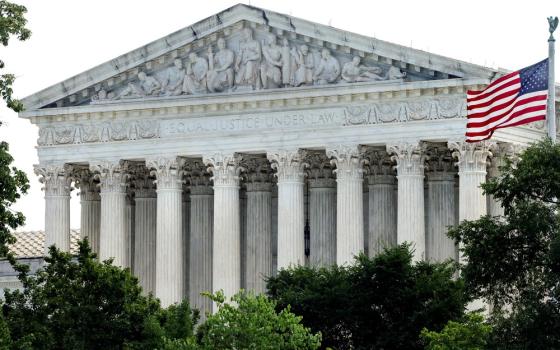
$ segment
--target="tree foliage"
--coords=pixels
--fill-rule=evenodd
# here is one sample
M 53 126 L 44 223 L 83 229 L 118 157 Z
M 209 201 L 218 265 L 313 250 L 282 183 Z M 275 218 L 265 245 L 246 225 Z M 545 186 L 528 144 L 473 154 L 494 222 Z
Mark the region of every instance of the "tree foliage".
M 314 334 L 300 322 L 302 318 L 293 314 L 288 307 L 276 311 L 276 303 L 261 295 L 256 296 L 241 292 L 231 298 L 231 302 L 227 302 L 221 293 L 210 296 L 219 308 L 217 312 L 209 316 L 205 323 L 200 326 L 198 333 L 199 349 L 210 350 L 243 349 L 276 350 L 312 350 L 320 348 L 321 334 Z
M 486 299 L 494 305 L 493 323 L 495 327 L 488 347 L 499 349 L 560 349 L 560 292 L 560 227 L 558 201 L 560 197 L 560 145 L 552 143 L 549 139 L 532 145 L 521 154 L 518 163 L 507 161 L 500 176 L 483 185 L 484 191 L 502 202 L 505 214 L 503 218 L 484 217 L 475 221 L 466 221 L 450 231 L 449 235 L 461 244 L 467 263 L 461 268 L 467 291 L 474 297 Z
M 7 245 L 14 243 L 14 238 L 10 231 L 24 224 L 25 219 L 22 213 L 13 211 L 12 206 L 21 195 L 26 193 L 29 187 L 26 175 L 20 170 L 12 166 L 13 158 L 9 153 L 9 147 L 7 143 L 2 141 L 0 144 L 0 258 L 6 257 L 8 253 Z M 25 7 L 2 0 L 0 0 L 0 41 L 3 46 L 7 46 L 11 37 L 15 35 L 18 40 L 24 40 L 28 39 L 31 33 L 25 26 L 27 21 L 24 16 L 27 11 Z M 20 102 L 12 97 L 13 92 L 12 87 L 15 77 L 11 74 L 2 74 L 0 77 L 0 95 L 5 101 L 8 107 L 15 111 L 21 111 L 23 106 Z M 0 59 L 0 69 L 4 69 L 4 62 Z
M 426 350 L 481 350 L 486 349 L 486 345 L 492 328 L 488 323 L 484 322 L 484 318 L 481 314 L 475 313 L 468 313 L 462 321 L 449 321 L 445 326 L 441 332 L 430 331 L 424 327 L 421 333 L 421 338 L 426 344 Z
M 51 247 L 43 268 L 30 277 L 24 269 L 20 270 L 20 281 L 23 286 L 23 290 L 6 291 L 2 310 L 13 344 L 11 349 L 124 349 L 154 349 L 161 345 L 167 329 L 170 337 L 192 335 L 193 319 L 185 320 L 191 313 L 188 304 L 176 306 L 167 310 L 161 310 L 159 302 L 151 296 L 143 296 L 136 278 L 131 275 L 128 269 L 124 269 L 111 265 L 110 261 L 98 262 L 87 242 L 83 241 L 75 258 L 68 254 Z M 178 326 L 184 327 L 181 331 L 177 330 Z
M 303 317 L 303 323 L 315 332 L 320 332 L 323 336 L 323 348 L 331 347 L 337 349 L 422 349 L 418 334 L 425 327 L 439 331 L 451 319 L 456 319 L 462 316 L 467 301 L 464 297 L 462 280 L 453 278 L 457 267 L 452 263 L 432 263 L 426 262 L 412 263 L 412 255 L 407 244 L 386 251 L 371 259 L 363 255 L 359 256 L 352 266 L 321 268 L 298 267 L 280 271 L 278 275 L 268 280 L 269 295 L 277 301 L 279 309 L 291 306 L 293 312 Z

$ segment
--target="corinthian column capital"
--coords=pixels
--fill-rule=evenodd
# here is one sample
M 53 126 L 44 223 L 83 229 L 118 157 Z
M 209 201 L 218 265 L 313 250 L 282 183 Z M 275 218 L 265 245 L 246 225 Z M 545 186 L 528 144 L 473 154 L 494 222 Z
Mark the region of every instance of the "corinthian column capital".
M 42 189 L 44 190 L 46 196 L 65 196 L 69 195 L 71 188 L 70 166 L 63 164 L 36 164 L 34 167 L 34 172 L 39 178 L 39 182 L 44 185 Z
M 387 145 L 387 152 L 392 155 L 391 159 L 396 162 L 397 166 L 396 167 L 398 176 L 407 175 L 423 175 L 427 156 L 426 151 L 426 144 L 422 142 L 415 143 L 402 143 Z
M 72 177 L 75 181 L 75 186 L 80 189 L 80 194 L 81 200 L 89 201 L 94 200 L 99 200 L 99 182 L 96 178 L 94 173 L 87 167 L 72 167 Z
M 338 179 L 344 178 L 353 179 L 362 179 L 363 173 L 362 165 L 368 162 L 366 158 L 365 160 L 363 149 L 356 145 L 338 145 L 333 147 L 327 148 L 326 153 L 327 157 L 332 158 L 330 162 L 337 168 L 334 171 Z
M 115 161 L 99 161 L 90 163 L 90 170 L 95 174 L 95 178 L 100 180 L 101 187 L 101 193 L 110 192 L 126 192 L 128 173 L 128 162 L 121 160 L 117 160 Z
M 214 153 L 214 154 L 203 157 L 203 161 L 208 167 L 208 171 L 213 174 L 212 179 L 214 183 L 214 187 L 224 187 L 239 186 L 240 173 L 244 170 L 240 165 L 241 155 L 233 153 L 228 154 L 220 153 Z
M 453 157 L 457 159 L 456 165 L 459 167 L 459 172 L 463 173 L 466 172 L 486 172 L 486 169 L 488 157 L 492 157 L 491 148 L 496 143 L 485 141 L 471 143 L 463 141 L 448 141 L 448 148 L 452 150 Z
M 490 146 L 490 150 L 492 154 L 492 159 L 488 171 L 489 176 L 493 177 L 497 177 L 501 173 L 500 168 L 506 164 L 506 160 L 508 160 L 515 166 L 519 162 L 520 158 L 519 154 L 528 146 L 518 144 L 506 143 L 496 143 Z
M 308 164 L 303 161 L 306 155 L 306 151 L 297 149 L 299 150 L 280 150 L 267 152 L 267 158 L 270 160 L 272 169 L 276 169 L 276 175 L 279 182 L 292 182 L 303 183 L 304 175 L 305 175 L 304 171 Z
M 131 172 L 131 184 L 134 189 L 134 194 L 136 198 L 152 198 L 156 197 L 155 187 L 155 176 L 153 176 L 148 168 L 144 164 L 140 163 L 141 164 L 135 164 Z
M 146 167 L 151 170 L 150 174 L 156 178 L 155 182 L 157 185 L 157 189 L 182 189 L 182 185 L 183 167 L 184 163 L 183 159 L 173 156 L 168 157 L 161 157 L 146 159 Z

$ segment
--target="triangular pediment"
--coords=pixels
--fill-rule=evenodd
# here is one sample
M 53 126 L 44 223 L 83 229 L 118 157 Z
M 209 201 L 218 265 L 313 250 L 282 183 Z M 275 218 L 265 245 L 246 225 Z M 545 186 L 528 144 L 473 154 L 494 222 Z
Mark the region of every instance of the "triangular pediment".
M 473 78 L 492 79 L 498 72 L 486 68 L 371 38 L 289 16 L 245 5 L 237 5 L 222 12 L 123 55 L 28 97 L 23 100 L 26 110 L 105 103 L 118 103 L 125 100 L 175 98 L 188 95 L 216 94 L 241 91 L 308 87 L 327 85 L 362 84 L 374 84 L 390 81 L 412 82 L 416 81 L 457 78 Z

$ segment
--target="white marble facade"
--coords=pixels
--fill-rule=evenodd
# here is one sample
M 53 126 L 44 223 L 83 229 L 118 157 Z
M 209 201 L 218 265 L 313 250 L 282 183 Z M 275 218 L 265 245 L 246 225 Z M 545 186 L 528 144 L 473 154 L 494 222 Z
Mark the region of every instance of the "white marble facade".
M 188 296 L 193 305 L 209 312 L 213 306 L 200 292 L 223 290 L 230 296 L 242 287 L 260 293 L 266 290 L 264 278 L 279 269 L 300 264 L 315 266 L 351 263 L 354 256 L 365 251 L 372 257 L 385 247 L 411 242 L 415 260 L 459 258 L 456 247 L 445 234 L 447 226 L 488 213 L 499 216 L 500 204 L 484 196 L 478 186 L 489 176 L 498 176 L 497 165 L 521 146 L 544 136 L 544 123 L 498 131 L 491 142 L 467 144 L 462 141 L 465 127 L 465 90 L 481 88 L 500 72 L 249 6 L 238 5 L 24 99 L 26 111 L 19 114 L 39 127 L 37 172 L 45 188 L 47 243 L 69 250 L 70 189 L 78 187 L 81 197 L 82 232 L 102 259 L 112 258 L 115 264 L 131 268 L 145 290 L 156 294 L 166 306 Z

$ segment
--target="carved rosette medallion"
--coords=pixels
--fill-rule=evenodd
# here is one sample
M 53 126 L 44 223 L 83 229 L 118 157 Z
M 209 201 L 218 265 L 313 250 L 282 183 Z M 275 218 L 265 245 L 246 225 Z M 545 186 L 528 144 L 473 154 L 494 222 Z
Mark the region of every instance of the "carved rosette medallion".
M 398 176 L 406 175 L 423 176 L 425 166 L 426 154 L 426 145 L 421 142 L 416 143 L 402 143 L 391 145 L 387 145 L 387 152 L 392 155 L 391 159 L 397 163 L 396 167 Z
M 267 157 L 271 163 L 272 169 L 277 170 L 275 174 L 279 182 L 288 183 L 302 183 L 305 175 L 304 169 L 309 165 L 304 162 L 306 151 L 297 149 L 299 150 L 282 150 L 267 152 Z
M 173 156 L 168 157 L 159 157 L 146 160 L 146 167 L 153 170 L 149 173 L 156 178 L 155 182 L 158 190 L 163 189 L 171 189 L 175 190 L 182 189 L 183 181 L 182 179 L 183 175 L 183 159 Z
M 71 190 L 71 177 L 69 176 L 70 168 L 68 165 L 60 164 L 39 164 L 34 166 L 34 172 L 39 178 L 39 182 L 44 185 L 42 189 L 45 191 L 45 196 L 68 196 Z
M 490 149 L 494 144 L 493 142 L 485 141 L 470 143 L 463 141 L 459 141 L 453 142 L 451 141 L 447 143 L 450 150 L 451 148 L 453 157 L 457 159 L 456 165 L 459 167 L 459 172 L 463 173 L 470 172 L 486 172 L 487 162 L 488 158 L 492 156 Z

